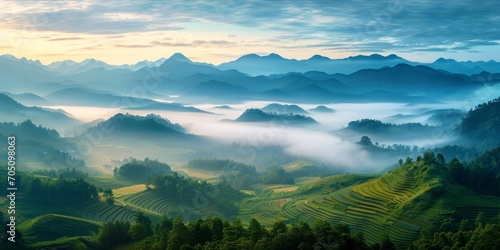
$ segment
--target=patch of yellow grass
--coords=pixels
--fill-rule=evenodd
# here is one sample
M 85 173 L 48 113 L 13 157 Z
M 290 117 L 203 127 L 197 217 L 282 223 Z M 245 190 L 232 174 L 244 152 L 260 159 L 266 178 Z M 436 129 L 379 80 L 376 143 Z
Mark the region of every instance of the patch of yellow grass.
M 139 184 L 137 185 L 129 186 L 113 190 L 114 197 L 117 198 L 127 195 L 138 193 L 146 190 L 146 185 L 144 184 Z
M 273 193 L 289 192 L 293 192 L 299 188 L 299 186 L 291 186 L 287 187 L 282 187 L 273 189 Z
M 317 181 L 321 179 L 320 177 L 300 177 L 295 179 L 295 184 L 301 185 L 306 184 L 312 183 Z
M 181 169 L 176 169 L 175 171 L 181 170 L 185 172 L 188 176 L 195 178 L 202 179 L 211 179 L 217 177 L 215 174 L 207 171 L 200 170 L 194 169 L 185 168 Z
M 245 194 L 255 196 L 255 194 L 256 196 L 255 191 L 251 190 L 240 190 L 240 192 L 245 193 Z

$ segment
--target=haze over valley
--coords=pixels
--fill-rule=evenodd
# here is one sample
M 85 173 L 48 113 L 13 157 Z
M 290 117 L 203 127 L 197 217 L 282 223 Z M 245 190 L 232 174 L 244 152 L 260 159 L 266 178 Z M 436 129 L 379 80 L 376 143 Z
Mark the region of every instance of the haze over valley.
M 395 166 L 394 158 L 416 155 L 426 148 L 430 149 L 460 142 L 456 128 L 467 111 L 480 103 L 487 101 L 498 92 L 497 75 L 483 71 L 482 75 L 487 75 L 490 82 L 481 81 L 481 75 L 474 74 L 468 75 L 434 69 L 425 64 L 411 63 L 394 55 L 386 56 L 375 55 L 348 58 L 350 67 L 359 62 L 360 67 L 368 65 L 373 69 L 364 69 L 348 74 L 332 74 L 316 71 L 253 76 L 251 66 L 285 59 L 275 54 L 265 57 L 247 55 L 238 60 L 218 66 L 192 61 L 178 52 L 159 63 L 139 68 L 120 68 L 93 60 L 86 60 L 80 63 L 67 61 L 59 64 L 43 65 L 36 61 L 6 56 L 0 58 L 7 67 L 1 71 L 12 82 L 17 78 L 14 73 L 24 69 L 31 78 L 6 87 L 2 101 L 13 106 L 5 110 L 2 119 L 6 122 L 21 122 L 30 118 L 35 124 L 57 130 L 64 139 L 78 138 L 81 147 L 68 151 L 77 158 L 88 161 L 88 168 L 109 173 L 110 169 L 103 169 L 114 159 L 132 157 L 142 158 L 148 157 L 160 159 L 181 166 L 201 152 L 217 157 L 222 157 L 213 152 L 221 145 L 234 143 L 257 149 L 276 146 L 291 160 L 304 160 L 328 165 L 333 171 L 379 173 Z M 152 113 L 182 126 L 181 133 L 204 142 L 182 143 L 183 150 L 163 150 L 162 146 L 181 147 L 170 134 L 155 136 L 156 132 L 130 124 L 123 124 L 123 131 L 100 131 L 98 120 L 107 120 L 113 128 L 112 118 L 117 114 L 130 114 L 134 120 Z M 411 123 L 422 127 L 419 132 L 404 128 L 395 133 L 387 126 L 376 132 L 353 128 L 354 122 L 369 119 L 395 125 Z M 380 149 L 399 144 L 411 147 L 410 151 L 372 152 L 357 144 L 363 135 L 370 136 Z M 248 164 L 256 164 L 251 160 L 243 160 L 244 156 L 233 155 L 234 160 L 242 160 Z M 240 65 L 235 62 L 250 59 L 261 61 Z M 323 58 L 324 63 L 339 63 L 343 61 Z M 62 66 L 69 64 L 74 68 L 71 72 Z M 329 112 L 315 110 L 320 105 Z M 241 72 L 227 67 L 234 64 Z M 151 133 L 152 137 L 145 137 L 140 133 Z M 52 112 L 53 119 L 44 118 Z M 295 68 L 289 65 L 289 73 Z M 396 59 L 402 63 L 394 65 Z

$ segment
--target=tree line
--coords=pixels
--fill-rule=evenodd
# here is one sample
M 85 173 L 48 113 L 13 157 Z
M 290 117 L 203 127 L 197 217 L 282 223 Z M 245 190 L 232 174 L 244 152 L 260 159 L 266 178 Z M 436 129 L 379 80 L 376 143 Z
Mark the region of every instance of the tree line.
M 42 179 L 18 172 L 16 176 L 16 185 L 18 189 L 27 200 L 47 204 L 54 204 L 83 205 L 92 202 L 98 201 L 98 195 L 97 188 L 93 185 L 85 182 L 83 178 L 67 179 L 61 175 L 59 178 L 52 178 Z M 4 195 L 8 194 L 7 188 L 9 185 L 6 172 L 0 172 L 0 195 Z
M 104 248 L 131 242 L 136 242 L 135 249 L 144 250 L 156 250 L 165 249 L 169 250 L 236 249 L 261 249 L 265 250 L 282 249 L 342 249 L 391 250 L 396 248 L 388 237 L 382 237 L 380 243 L 370 244 L 366 243 L 361 233 L 352 233 L 346 224 L 338 224 L 334 225 L 322 220 L 315 221 L 312 226 L 304 222 L 287 225 L 282 221 L 278 221 L 266 228 L 255 219 L 251 219 L 248 226 L 244 226 L 239 218 L 229 222 L 216 217 L 209 219 L 200 219 L 185 223 L 178 216 L 174 219 L 163 217 L 160 222 L 153 224 L 149 218 L 142 213 L 137 213 L 134 223 L 120 221 L 104 223 L 97 236 L 97 240 Z

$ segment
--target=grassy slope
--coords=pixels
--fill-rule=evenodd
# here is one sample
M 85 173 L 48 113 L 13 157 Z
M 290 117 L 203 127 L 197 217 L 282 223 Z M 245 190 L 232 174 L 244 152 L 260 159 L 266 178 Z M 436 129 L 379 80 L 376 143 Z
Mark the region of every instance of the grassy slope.
M 316 219 L 323 219 L 333 223 L 348 223 L 353 231 L 361 231 L 369 243 L 377 242 L 383 234 L 388 234 L 397 245 L 403 247 L 420 236 L 420 229 L 431 222 L 436 215 L 457 211 L 460 218 L 473 220 L 479 211 L 484 211 L 488 217 L 493 217 L 500 213 L 500 198 L 482 195 L 461 186 L 457 186 L 444 178 L 446 169 L 438 166 L 427 165 L 422 161 L 403 166 L 383 175 L 365 175 L 345 174 L 323 177 L 310 177 L 296 178 L 296 185 L 254 185 L 252 190 L 242 190 L 244 198 L 238 202 L 239 210 L 238 216 L 245 222 L 255 218 L 265 225 L 269 225 L 278 220 L 283 220 L 287 222 L 303 221 L 311 223 Z M 134 211 L 145 211 L 155 220 L 162 215 L 175 216 L 187 211 L 185 206 L 151 191 L 144 191 L 144 185 L 136 185 L 116 190 L 117 202 L 121 206 L 98 203 L 76 209 L 69 207 L 53 207 L 45 205 L 35 205 L 23 200 L 19 200 L 19 207 L 22 212 L 24 220 L 49 213 L 49 215 L 38 217 L 23 223 L 20 227 L 25 232 L 28 241 L 55 240 L 57 235 L 69 235 L 54 233 L 52 238 L 43 234 L 37 236 L 36 229 L 46 227 L 49 233 L 55 223 L 42 223 L 48 218 L 58 224 L 80 223 L 89 226 L 96 223 L 117 220 L 133 220 Z M 196 217 L 209 218 L 219 214 L 214 207 L 209 205 L 192 211 Z M 61 244 L 82 244 L 81 240 L 76 238 Z M 77 231 L 68 236 L 79 236 L 82 231 Z M 55 214 L 65 214 L 70 216 L 53 215 Z
M 266 193 L 259 195 L 255 195 L 240 202 L 240 215 L 245 221 L 254 218 L 267 225 L 277 220 L 284 220 L 288 222 L 301 221 L 312 223 L 316 219 L 323 219 L 333 223 L 344 223 L 349 224 L 352 230 L 362 232 L 368 242 L 376 242 L 386 233 L 398 245 L 404 248 L 413 240 L 419 237 L 421 228 L 429 223 L 435 216 L 457 210 L 460 219 L 474 219 L 478 212 L 483 211 L 490 217 L 496 216 L 500 211 L 500 198 L 484 196 L 465 188 L 451 183 L 444 178 L 446 170 L 442 167 L 426 165 L 423 160 L 397 169 L 381 176 L 367 175 L 341 175 L 331 176 L 319 179 L 310 178 L 300 179 L 301 187 L 294 192 L 276 193 Z
M 120 188 L 113 190 L 114 197 L 117 198 L 127 195 L 129 195 L 141 192 L 146 190 L 146 185 L 144 184 L 138 184 L 136 185 L 129 186 L 121 188 Z
M 125 205 L 126 208 L 142 211 L 150 215 L 158 217 L 165 216 L 174 217 L 180 214 L 183 218 L 187 218 L 193 220 L 197 218 L 205 218 L 203 219 L 211 218 L 216 215 L 220 215 L 221 213 L 217 211 L 217 207 L 209 202 L 210 201 L 202 198 L 188 197 L 184 197 L 184 203 L 179 203 L 177 199 L 170 199 L 151 190 L 147 190 L 141 192 L 125 195 L 118 198 L 117 201 Z
M 67 249 L 77 250 L 98 249 L 102 248 L 98 244 L 94 242 L 88 237 L 80 237 L 64 237 L 53 241 L 49 241 L 39 242 L 30 246 L 38 250 Z
M 48 241 L 52 241 L 62 237 L 86 236 L 91 234 L 91 232 L 98 232 L 100 223 L 93 221 L 70 216 L 55 214 L 46 214 L 27 221 L 19 225 L 18 229 L 22 234 L 25 241 L 29 243 Z

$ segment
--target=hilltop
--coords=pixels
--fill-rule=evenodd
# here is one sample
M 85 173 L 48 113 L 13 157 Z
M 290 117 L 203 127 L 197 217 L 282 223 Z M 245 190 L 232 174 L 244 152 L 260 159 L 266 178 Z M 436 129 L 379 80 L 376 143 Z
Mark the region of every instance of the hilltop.
M 255 218 L 264 223 L 280 220 L 288 222 L 304 221 L 312 223 L 319 218 L 334 224 L 343 223 L 348 224 L 351 230 L 362 232 L 368 242 L 377 242 L 385 233 L 399 248 L 404 248 L 423 234 L 432 236 L 433 232 L 437 231 L 443 222 L 451 218 L 457 224 L 462 220 L 474 221 L 479 212 L 485 213 L 487 218 L 495 218 L 500 213 L 500 209 L 497 205 L 500 201 L 500 197 L 485 197 L 473 190 L 455 181 L 448 173 L 456 164 L 456 160 L 446 164 L 440 155 L 436 156 L 430 151 L 415 160 L 408 158 L 405 164 L 393 170 L 379 176 L 373 175 L 356 175 L 352 174 L 327 176 L 322 178 L 308 178 L 299 182 L 301 186 L 282 186 L 275 190 L 271 195 L 274 199 L 256 196 L 244 201 L 242 209 L 244 218 Z
M 12 98 L 5 94 L 0 93 L 0 122 L 23 122 L 29 119 L 34 123 L 55 129 L 63 130 L 76 125 L 81 122 L 73 118 L 66 113 L 64 111 L 38 107 L 33 106 L 33 107 L 23 105 Z
M 128 114 L 122 114 L 120 113 L 115 115 L 107 120 L 101 122 L 95 127 L 88 129 L 87 132 L 88 133 L 100 128 L 110 128 L 107 134 L 109 135 L 125 133 L 143 135 L 159 134 L 170 135 L 181 135 L 185 134 L 185 130 L 181 125 L 172 123 L 167 119 L 161 117 L 157 115 L 151 114 L 144 116 L 140 116 Z
M 294 114 L 307 114 L 309 113 L 302 108 L 297 105 L 289 105 L 285 104 L 271 103 L 260 109 L 261 110 L 268 113 L 287 114 L 293 113 Z
M 286 125 L 300 125 L 313 124 L 318 123 L 312 118 L 307 116 L 301 115 L 287 114 L 267 113 L 259 109 L 247 109 L 242 115 L 238 117 L 235 121 L 240 122 L 281 122 Z

